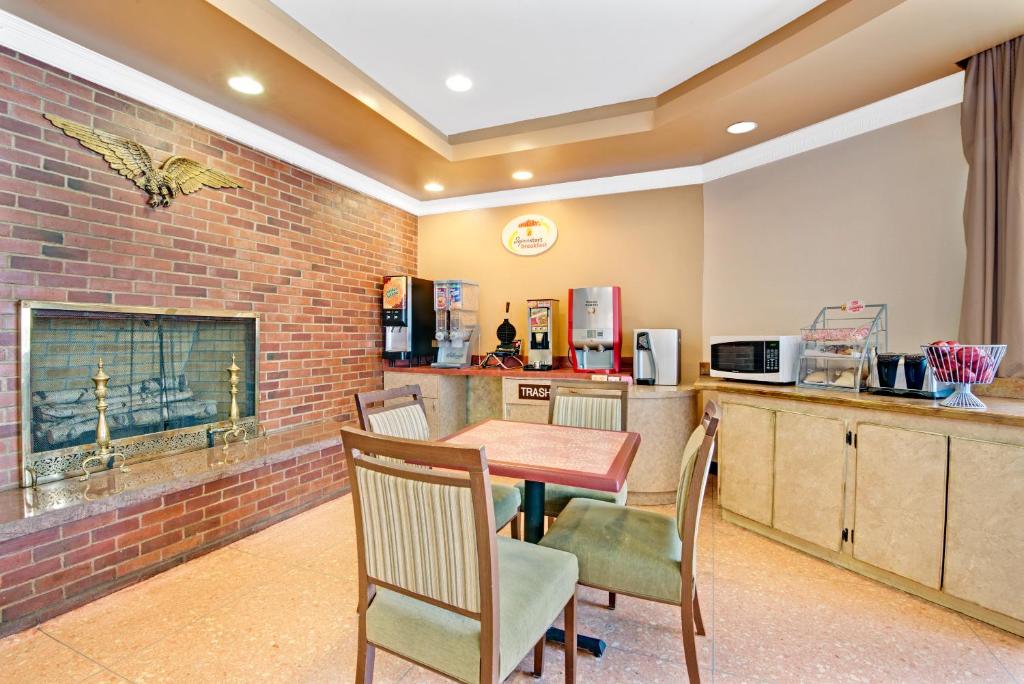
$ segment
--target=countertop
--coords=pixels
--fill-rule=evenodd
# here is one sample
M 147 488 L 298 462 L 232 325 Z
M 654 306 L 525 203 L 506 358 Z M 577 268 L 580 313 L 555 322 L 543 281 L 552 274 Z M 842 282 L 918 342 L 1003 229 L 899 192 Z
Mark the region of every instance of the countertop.
M 289 428 L 251 439 L 248 444 L 232 443 L 226 457 L 220 446 L 168 456 L 130 465 L 130 472 L 122 473 L 116 469 L 95 473 L 87 482 L 72 478 L 41 485 L 37 489 L 25 488 L 0 491 L 0 542 L 192 487 L 264 466 L 340 445 L 340 424 L 332 420 Z
M 400 372 L 437 375 L 500 377 L 548 379 L 561 379 L 566 378 L 587 379 L 589 374 L 575 372 L 571 367 L 561 368 L 549 371 L 525 371 L 520 368 L 507 369 L 497 368 L 490 368 L 484 369 L 477 366 L 472 366 L 464 368 L 436 368 L 429 366 L 392 366 L 384 364 L 384 372 Z M 629 371 L 620 371 L 617 375 L 629 375 Z
M 570 368 L 561 368 L 549 371 L 525 371 L 519 368 L 513 369 L 490 368 L 484 369 L 474 366 L 457 369 L 434 368 L 429 366 L 417 366 L 409 367 L 384 365 L 384 372 L 395 372 L 434 375 L 489 377 L 500 379 L 506 378 L 545 381 L 566 379 L 570 380 L 589 381 L 591 373 L 577 372 Z M 634 385 L 630 386 L 630 398 L 654 399 L 692 396 L 696 390 L 693 384 L 665 385 Z M 628 371 L 610 375 L 609 379 L 619 376 L 630 376 Z
M 819 390 L 802 388 L 791 385 L 775 385 L 734 381 L 703 376 L 693 385 L 697 391 L 727 392 L 823 404 L 839 405 L 870 410 L 886 410 L 919 415 L 960 420 L 989 422 L 1024 427 L 1024 399 L 1016 399 L 986 396 L 981 399 L 987 406 L 987 410 L 967 410 L 942 407 L 939 400 L 929 400 L 877 395 L 864 392 L 857 393 L 832 390 Z

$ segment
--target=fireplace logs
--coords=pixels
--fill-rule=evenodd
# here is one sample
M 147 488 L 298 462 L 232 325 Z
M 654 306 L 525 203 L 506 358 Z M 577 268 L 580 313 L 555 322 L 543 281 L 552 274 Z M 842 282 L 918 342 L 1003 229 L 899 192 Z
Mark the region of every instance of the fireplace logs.
M 158 377 L 131 384 L 107 387 L 106 401 L 107 405 L 106 419 L 111 432 L 126 432 L 135 428 L 158 429 L 162 423 L 183 421 L 206 422 L 216 415 L 216 401 L 196 399 L 183 374 L 172 382 L 165 383 Z M 65 390 L 50 392 L 35 392 L 32 396 L 34 450 L 41 451 L 61 448 L 77 444 L 82 436 L 96 429 L 96 401 L 92 391 L 84 388 L 80 390 Z

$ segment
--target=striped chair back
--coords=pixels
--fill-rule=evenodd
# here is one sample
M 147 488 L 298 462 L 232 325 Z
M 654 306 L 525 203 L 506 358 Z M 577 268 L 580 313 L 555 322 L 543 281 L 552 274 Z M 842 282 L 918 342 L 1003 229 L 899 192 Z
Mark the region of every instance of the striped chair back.
M 384 587 L 478 619 L 485 612 L 496 612 L 496 593 L 494 526 L 489 480 L 482 447 L 476 449 L 385 437 L 347 427 L 342 429 L 342 439 L 353 488 L 361 584 L 368 588 Z M 405 465 L 405 461 L 447 469 L 443 472 Z
M 368 392 L 357 393 L 355 399 L 361 429 L 382 435 L 407 439 L 425 441 L 430 440 L 430 433 L 419 385 L 407 385 L 402 387 Z M 402 400 L 399 404 L 383 405 L 388 401 Z M 395 461 L 387 457 L 378 455 L 380 459 L 387 461 Z
M 368 427 L 370 432 L 387 436 L 424 441 L 429 440 L 429 428 L 425 412 L 421 403 L 415 402 L 393 407 L 388 407 L 378 412 L 367 414 Z
M 676 500 L 676 510 L 677 532 L 684 545 L 684 554 L 688 553 L 688 547 L 693 546 L 689 551 L 692 556 L 693 567 L 695 567 L 696 544 L 704 495 L 715 445 L 719 419 L 719 409 L 716 403 L 708 402 L 701 422 L 690 435 L 684 449 Z
M 556 381 L 551 384 L 549 403 L 549 423 L 557 425 L 618 431 L 625 431 L 627 419 L 628 384 L 620 382 L 575 382 L 561 383 Z

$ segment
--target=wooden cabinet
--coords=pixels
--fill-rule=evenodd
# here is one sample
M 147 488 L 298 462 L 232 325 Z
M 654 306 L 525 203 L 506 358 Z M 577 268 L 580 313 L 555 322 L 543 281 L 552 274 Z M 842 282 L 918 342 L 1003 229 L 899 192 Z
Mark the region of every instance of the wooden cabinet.
M 712 389 L 724 398 L 720 430 L 718 483 L 723 519 L 1024 637 L 1024 427 L 1019 418 L 1024 402 L 1003 405 L 1004 414 L 957 412 L 932 407 L 936 415 L 918 415 L 921 404 L 837 393 L 834 401 L 827 393 L 756 386 L 740 390 L 727 383 Z
M 1024 620 L 1024 447 L 953 437 L 950 442 L 945 564 L 943 590 L 952 595 L 1017 619 Z
M 846 459 L 846 424 L 844 420 L 790 412 L 777 411 L 775 417 L 774 485 L 773 527 L 779 530 L 834 551 L 841 549 L 843 527 Z
M 773 457 L 775 437 L 775 411 L 732 403 L 725 403 L 719 441 L 718 461 L 719 465 L 720 499 L 722 507 L 764 525 L 772 525 L 773 491 Z
M 406 385 L 418 385 L 423 395 L 423 402 L 432 441 L 452 434 L 467 425 L 467 377 L 459 375 L 448 375 L 404 372 L 400 371 L 384 371 L 384 388 L 389 389 Z
M 948 439 L 947 435 L 862 423 L 857 429 L 855 515 L 853 527 L 853 555 L 857 559 L 936 589 L 941 587 L 943 554 Z

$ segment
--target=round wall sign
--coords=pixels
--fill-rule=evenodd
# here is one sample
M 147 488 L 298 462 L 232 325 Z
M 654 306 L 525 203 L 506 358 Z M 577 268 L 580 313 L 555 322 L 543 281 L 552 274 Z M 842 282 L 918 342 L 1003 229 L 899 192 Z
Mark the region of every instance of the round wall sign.
M 557 228 L 554 222 L 546 217 L 539 215 L 524 215 L 515 218 L 506 225 L 502 232 L 502 243 L 506 249 L 516 255 L 527 256 L 539 255 L 552 247 L 557 238 Z

